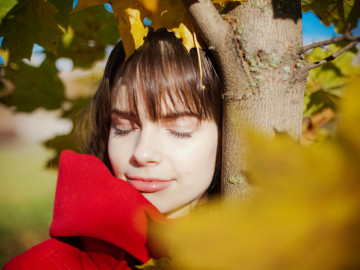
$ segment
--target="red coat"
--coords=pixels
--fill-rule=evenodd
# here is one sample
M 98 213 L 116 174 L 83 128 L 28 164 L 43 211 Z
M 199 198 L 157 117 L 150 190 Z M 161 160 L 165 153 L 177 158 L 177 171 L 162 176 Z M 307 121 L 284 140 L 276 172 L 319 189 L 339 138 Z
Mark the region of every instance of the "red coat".
M 149 219 L 159 222 L 165 221 L 164 216 L 134 188 L 126 182 L 114 177 L 103 163 L 95 157 L 90 155 L 78 154 L 68 150 L 62 153 L 60 160 L 58 181 L 54 209 L 53 221 L 50 230 L 51 239 L 43 242 L 11 260 L 4 266 L 4 270 L 21 269 L 127 269 L 134 263 L 140 264 L 147 261 L 150 256 L 147 244 L 147 225 Z

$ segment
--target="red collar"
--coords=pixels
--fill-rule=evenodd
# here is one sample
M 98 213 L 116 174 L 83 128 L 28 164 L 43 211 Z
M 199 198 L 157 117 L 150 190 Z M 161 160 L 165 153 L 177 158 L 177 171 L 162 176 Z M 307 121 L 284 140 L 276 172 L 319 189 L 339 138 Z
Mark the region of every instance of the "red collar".
M 60 237 L 79 236 L 92 238 L 107 242 L 116 246 L 127 252 L 143 263 L 149 259 L 149 254 L 147 246 L 147 236 L 148 220 L 164 223 L 166 218 L 146 199 L 139 192 L 126 182 L 113 176 L 105 165 L 97 158 L 91 155 L 79 154 L 73 152 L 69 150 L 65 150 L 60 156 L 59 173 L 55 200 L 53 221 L 50 230 L 51 237 Z

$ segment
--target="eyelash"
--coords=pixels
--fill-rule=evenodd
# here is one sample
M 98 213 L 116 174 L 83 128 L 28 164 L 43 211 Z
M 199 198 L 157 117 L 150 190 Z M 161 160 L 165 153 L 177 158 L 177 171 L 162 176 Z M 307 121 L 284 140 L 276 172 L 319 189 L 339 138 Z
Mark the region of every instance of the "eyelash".
M 116 128 L 114 128 L 114 134 L 117 136 L 124 136 L 132 131 L 132 129 L 124 130 Z
M 184 133 L 178 132 L 171 130 L 170 129 L 170 133 L 176 138 L 183 139 L 187 139 L 192 137 L 191 133 Z

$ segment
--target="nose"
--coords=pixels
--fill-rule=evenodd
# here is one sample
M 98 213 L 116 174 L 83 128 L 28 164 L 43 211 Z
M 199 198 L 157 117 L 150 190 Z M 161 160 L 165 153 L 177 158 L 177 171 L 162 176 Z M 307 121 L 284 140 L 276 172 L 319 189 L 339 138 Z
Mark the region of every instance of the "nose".
M 157 133 L 157 129 L 155 124 L 152 124 L 145 127 L 142 127 L 139 133 L 137 141 L 132 155 L 130 161 L 132 165 L 137 167 L 152 166 L 159 164 L 162 160 L 161 148 L 160 139 Z

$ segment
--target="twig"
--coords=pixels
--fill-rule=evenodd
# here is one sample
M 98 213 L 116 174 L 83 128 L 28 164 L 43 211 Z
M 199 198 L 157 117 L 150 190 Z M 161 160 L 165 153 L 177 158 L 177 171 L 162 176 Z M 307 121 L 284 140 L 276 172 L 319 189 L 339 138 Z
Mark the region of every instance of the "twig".
M 202 71 L 201 57 L 200 56 L 199 46 L 196 35 L 193 25 L 192 21 L 191 16 L 189 16 L 192 29 L 193 36 L 194 42 L 194 44 L 196 48 L 198 60 L 200 80 L 201 86 L 203 91 L 204 89 L 205 91 L 205 86 L 204 86 L 202 78 L 203 78 Z
M 309 50 L 314 48 L 321 47 L 331 44 L 346 40 L 347 41 L 360 41 L 360 36 L 352 36 L 350 32 L 348 32 L 344 34 L 344 35 L 330 39 L 317 42 L 304 46 L 300 49 L 300 53 L 303 53 Z
M 327 57 L 326 58 L 314 63 L 310 64 L 307 66 L 308 70 L 318 67 L 327 63 L 333 60 L 346 51 L 350 49 L 356 45 L 357 43 L 357 41 L 352 41 L 341 49 L 333 54 Z

